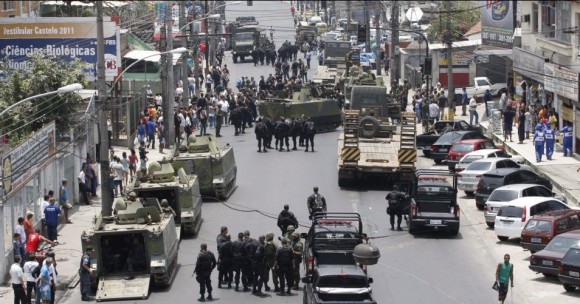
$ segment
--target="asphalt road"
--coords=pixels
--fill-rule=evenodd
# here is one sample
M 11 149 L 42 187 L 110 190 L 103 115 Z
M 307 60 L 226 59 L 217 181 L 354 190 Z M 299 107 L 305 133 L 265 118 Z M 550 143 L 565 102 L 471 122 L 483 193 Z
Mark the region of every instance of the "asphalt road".
M 254 238 L 271 230 L 278 236 L 280 232 L 276 227 L 276 217 L 286 202 L 304 227 L 300 227 L 299 232 L 306 232 L 307 218 L 306 199 L 315 184 L 326 198 L 330 211 L 359 212 L 363 219 L 365 232 L 372 238 L 372 243 L 380 249 L 382 255 L 377 265 L 369 266 L 369 275 L 374 278 L 373 294 L 378 303 L 492 303 L 497 300 L 497 294 L 492 289 L 496 264 L 506 252 L 511 254 L 515 267 L 514 303 L 577 303 L 577 296 L 564 295 L 563 289 L 557 281 L 546 279 L 527 270 L 529 252 L 524 252 L 515 241 L 499 245 L 492 230 L 487 229 L 481 212 L 476 210 L 474 200 L 460 195 L 462 214 L 460 234 L 455 238 L 439 233 L 429 233 L 413 237 L 406 231 L 389 231 L 385 198 L 389 187 L 374 186 L 366 189 L 339 189 L 337 182 L 336 161 L 338 131 L 315 136 L 315 153 L 306 153 L 302 151 L 258 153 L 252 129 L 240 136 L 233 136 L 233 127 L 223 127 L 221 143 L 234 146 L 238 169 L 238 187 L 227 202 L 204 202 L 202 230 L 196 238 L 182 240 L 180 248 L 178 273 L 172 287 L 162 290 L 153 289 L 148 300 L 124 301 L 118 303 L 181 303 L 193 301 L 199 297 L 199 287 L 192 274 L 200 243 L 207 243 L 210 250 L 216 251 L 215 239 L 221 226 L 228 226 L 231 236 L 248 229 Z M 292 23 L 288 3 L 254 1 L 254 7 L 246 7 L 244 2 L 227 8 L 227 18 L 232 20 L 237 16 L 254 15 L 266 29 L 273 24 L 276 28 L 275 36 L 277 47 L 286 39 L 293 41 Z M 247 293 L 217 288 L 217 270 L 212 275 L 215 301 L 222 303 L 254 303 L 261 301 L 272 303 L 302 303 L 302 291 L 288 297 L 278 297 L 271 291 L 264 300 Z M 274 71 L 272 67 L 261 66 L 255 67 L 250 62 L 233 65 L 231 56 L 226 56 L 233 82 L 243 75 L 258 77 Z M 63 303 L 77 303 L 80 297 L 78 288 L 64 299 Z M 431 160 L 419 157 L 417 165 L 420 169 L 434 167 Z

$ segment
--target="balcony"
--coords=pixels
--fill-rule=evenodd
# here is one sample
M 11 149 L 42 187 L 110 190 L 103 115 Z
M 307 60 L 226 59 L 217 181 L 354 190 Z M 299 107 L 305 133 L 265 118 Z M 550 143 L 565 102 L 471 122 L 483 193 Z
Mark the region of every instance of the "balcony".
M 550 37 L 546 37 L 542 35 L 537 35 L 536 38 L 537 46 L 543 49 L 551 51 L 568 57 L 572 57 L 573 53 L 573 48 L 572 44 Z

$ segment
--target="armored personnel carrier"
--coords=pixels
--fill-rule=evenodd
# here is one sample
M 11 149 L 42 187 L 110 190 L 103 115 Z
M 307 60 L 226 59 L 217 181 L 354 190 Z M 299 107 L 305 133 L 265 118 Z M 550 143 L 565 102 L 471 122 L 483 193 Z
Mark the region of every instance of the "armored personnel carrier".
M 199 182 L 199 178 L 194 175 L 187 175 L 183 169 L 179 170 L 175 170 L 169 161 L 164 160 L 159 162 L 154 161 L 149 163 L 147 174 L 140 172 L 127 189 L 136 193 L 138 197 L 158 199 L 160 202 L 164 199 L 168 201 L 168 205 L 175 211 L 175 221 L 178 226 L 178 230 L 182 230 L 186 234 L 193 235 L 198 232 L 202 221 L 202 203 Z
M 291 99 L 282 94 L 272 98 L 267 98 L 259 102 L 260 113 L 271 118 L 278 118 L 282 116 L 287 118 L 294 117 L 310 117 L 315 124 L 317 133 L 329 132 L 334 130 L 342 124 L 342 111 L 336 100 L 327 97 L 328 93 L 324 87 L 320 85 L 309 84 L 303 87 L 300 92 L 295 92 Z
M 81 239 L 83 253 L 88 246 L 94 248 L 94 253 L 91 257 L 91 266 L 97 270 L 91 274 L 91 282 L 96 288 L 96 301 L 148 298 L 150 283 L 159 286 L 169 286 L 173 279 L 177 265 L 179 241 L 174 219 L 172 212 L 163 211 L 157 198 L 135 198 L 130 195 L 126 200 L 121 198 L 114 200 L 114 216 L 99 216 L 92 227 L 82 232 Z
M 221 199 L 227 199 L 235 189 L 237 172 L 233 148 L 227 144 L 226 147 L 220 148 L 216 139 L 211 133 L 204 136 L 197 136 L 193 135 L 189 136 L 187 143 L 183 142 L 181 146 L 174 150 L 174 154 L 171 162 L 175 170 L 184 169 L 186 174 L 194 174 L 198 177 L 200 190 L 201 194 L 206 197 L 211 197 Z

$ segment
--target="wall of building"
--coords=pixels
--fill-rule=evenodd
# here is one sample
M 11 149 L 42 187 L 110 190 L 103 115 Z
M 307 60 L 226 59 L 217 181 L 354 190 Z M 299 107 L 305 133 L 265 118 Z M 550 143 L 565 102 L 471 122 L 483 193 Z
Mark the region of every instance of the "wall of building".
M 21 17 L 32 17 L 37 16 L 38 8 L 41 1 L 0 1 L 0 18 Z

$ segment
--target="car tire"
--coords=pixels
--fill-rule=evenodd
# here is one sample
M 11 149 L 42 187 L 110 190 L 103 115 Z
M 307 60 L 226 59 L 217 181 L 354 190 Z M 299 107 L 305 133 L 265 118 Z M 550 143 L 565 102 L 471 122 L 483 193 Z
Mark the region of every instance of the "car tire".
M 442 162 L 442 160 L 435 159 L 434 162 L 435 164 L 440 165 Z
M 492 229 L 494 229 L 494 227 L 495 223 L 493 222 L 486 222 L 487 226 Z
M 476 203 L 476 206 L 478 210 L 483 210 L 484 209 L 484 205 Z
M 449 233 L 451 236 L 455 236 L 458 235 L 459 231 L 459 227 L 455 227 L 457 228 L 450 228 Z
M 422 151 L 424 156 L 428 158 L 429 158 L 431 154 L 431 150 L 423 149 Z
M 464 191 L 467 196 L 473 197 L 474 195 L 474 191 Z
M 415 234 L 417 232 L 417 228 L 413 225 L 409 223 L 408 228 L 409 233 L 411 234 Z
M 500 241 L 504 241 L 504 242 L 508 240 L 510 238 L 506 236 L 497 236 L 497 237 Z
M 566 284 L 563 284 L 564 289 L 568 292 L 574 292 L 576 289 L 576 287 L 572 285 L 568 284 L 564 283 Z

